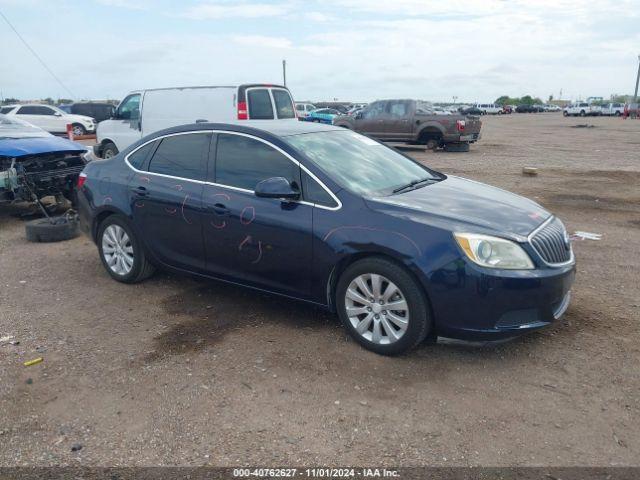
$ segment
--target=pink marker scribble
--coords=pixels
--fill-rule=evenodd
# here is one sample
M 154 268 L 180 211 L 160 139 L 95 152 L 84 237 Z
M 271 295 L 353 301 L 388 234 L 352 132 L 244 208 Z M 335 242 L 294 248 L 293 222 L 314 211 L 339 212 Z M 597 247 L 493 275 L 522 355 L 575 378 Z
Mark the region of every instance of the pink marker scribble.
M 261 261 L 263 255 L 262 242 L 258 241 L 257 245 L 258 251 L 258 255 L 254 260 L 249 263 L 253 264 L 256 264 Z M 241 251 L 246 244 L 252 241 L 252 237 L 248 234 L 240 243 L 237 250 Z
M 399 232 L 379 229 L 373 227 L 363 226 L 341 226 L 343 227 L 338 227 L 331 230 L 324 237 L 323 241 L 326 241 L 335 233 L 342 230 L 353 229 L 357 229 L 377 232 L 394 234 L 408 241 L 416 250 L 419 256 L 422 254 L 422 253 L 418 245 L 412 239 L 405 235 Z
M 177 184 L 172 187 L 176 189 L 176 190 L 181 191 L 183 190 L 183 186 L 181 184 Z
M 251 236 L 249 235 L 247 235 L 240 243 L 238 247 L 238 250 L 241 251 L 244 246 L 247 242 L 251 241 Z
M 534 212 L 528 215 L 528 216 L 534 220 L 540 218 L 540 213 L 536 212 Z
M 103 204 L 112 203 L 113 200 L 111 196 L 105 196 L 103 200 Z
M 219 196 L 220 196 L 224 198 L 229 201 L 231 200 L 231 198 L 228 194 L 224 193 L 217 193 L 213 194 L 214 197 Z
M 151 179 L 149 177 L 145 176 L 139 176 L 139 180 L 142 181 L 149 183 L 151 182 Z
M 171 215 L 173 215 L 177 212 L 177 208 L 173 208 L 165 207 L 165 212 Z
M 213 222 L 210 222 L 210 223 L 214 228 L 218 229 L 222 229 L 226 227 L 226 221 L 222 221 L 222 223 L 218 225 Z
M 240 220 L 241 224 L 246 226 L 251 224 L 255 218 L 255 208 L 252 206 L 246 206 L 242 211 L 240 215 Z M 250 212 L 250 218 L 246 217 L 247 212 Z
M 145 206 L 144 202 L 138 201 L 136 202 L 135 203 L 135 207 L 138 208 L 143 208 Z
M 257 264 L 262 258 L 262 254 L 263 254 L 261 241 L 258 241 L 258 256 L 255 260 L 250 263 L 255 264 Z
M 191 221 L 187 219 L 184 212 L 184 208 L 187 200 L 189 198 L 189 194 L 186 194 L 181 206 L 181 213 L 184 220 L 187 224 L 191 225 L 192 223 Z

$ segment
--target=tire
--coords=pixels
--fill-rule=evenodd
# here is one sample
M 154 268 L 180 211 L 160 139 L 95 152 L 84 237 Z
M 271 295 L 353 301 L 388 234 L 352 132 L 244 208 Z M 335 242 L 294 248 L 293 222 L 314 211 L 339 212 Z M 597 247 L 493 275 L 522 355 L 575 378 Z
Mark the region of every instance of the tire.
M 585 117 L 586 116 L 586 112 L 583 110 L 581 110 L 579 115 L 582 117 Z
M 97 241 L 100 258 L 107 272 L 114 279 L 123 283 L 137 283 L 151 276 L 155 270 L 154 266 L 149 262 L 144 248 L 136 236 L 125 217 L 118 215 L 111 215 L 102 221 L 98 228 Z M 124 232 L 126 236 L 115 238 L 119 232 Z M 115 248 L 114 253 L 104 251 L 108 248 Z M 109 262 L 116 257 L 112 266 Z M 119 254 L 115 250 L 119 246 Z M 133 260 L 125 261 L 125 257 Z
M 563 115 L 564 117 L 568 117 L 569 115 L 567 111 L 563 111 Z
M 58 217 L 44 218 L 37 219 L 26 223 L 25 226 L 26 237 L 28 241 L 35 242 L 55 242 L 67 240 L 74 238 L 79 235 L 77 220 L 63 216 Z
M 102 153 L 102 157 L 106 159 L 114 156 L 118 154 L 119 153 L 117 147 L 112 142 L 108 142 L 103 146 Z
M 336 288 L 336 304 L 339 317 L 346 329 L 355 341 L 365 348 L 381 355 L 398 355 L 414 348 L 423 341 L 431 330 L 432 322 L 426 296 L 416 281 L 405 268 L 383 258 L 371 257 L 355 262 L 342 273 Z M 406 307 L 403 315 L 401 310 L 385 310 L 383 300 L 371 302 L 372 307 L 367 307 L 367 303 L 359 303 L 352 298 L 362 298 L 352 295 L 362 291 L 356 282 L 358 278 L 363 280 L 373 295 L 373 278 L 379 278 L 381 299 L 393 283 L 398 293 L 386 299 Z M 354 312 L 364 310 L 360 314 L 349 316 L 347 308 Z M 408 318 L 403 327 L 399 327 L 397 322 Z M 356 326 L 366 327 L 362 334 L 357 331 Z M 387 328 L 393 329 L 395 333 L 389 333 Z M 367 283 L 367 277 L 372 281 Z M 379 340 L 374 341 L 377 335 Z
M 621 112 L 620 111 L 616 111 L 615 116 L 617 117 L 621 116 Z
M 468 143 L 448 143 L 444 145 L 444 150 L 447 152 L 469 152 L 470 148 L 470 144 Z
M 74 123 L 76 124 L 72 124 L 72 129 L 74 137 L 75 136 L 81 136 L 86 135 L 87 132 L 84 126 L 80 124 Z

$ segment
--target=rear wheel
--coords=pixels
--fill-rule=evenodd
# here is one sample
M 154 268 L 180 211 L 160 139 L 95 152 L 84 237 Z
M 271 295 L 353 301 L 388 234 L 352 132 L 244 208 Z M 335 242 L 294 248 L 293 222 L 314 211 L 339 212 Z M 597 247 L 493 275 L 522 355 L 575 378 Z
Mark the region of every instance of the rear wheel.
M 102 151 L 103 157 L 104 159 L 110 158 L 118 154 L 118 150 L 116 146 L 111 142 L 107 142 L 103 147 L 103 153 Z
M 119 215 L 113 215 L 108 217 L 100 224 L 97 237 L 98 247 L 102 263 L 111 277 L 118 281 L 125 283 L 134 283 L 139 282 L 150 276 L 156 270 L 147 259 L 144 249 L 131 228 L 125 218 Z
M 426 298 L 416 280 L 401 266 L 382 258 L 367 258 L 352 264 L 340 277 L 336 291 L 336 303 L 339 316 L 348 332 L 360 345 L 374 352 L 385 355 L 396 355 L 413 348 L 423 341 L 431 329 L 431 320 Z
M 583 110 L 580 111 L 580 116 L 583 117 L 587 116 L 586 115 L 586 112 Z
M 73 124 L 72 127 L 72 131 L 74 136 L 81 136 L 86 135 L 86 129 L 80 124 Z

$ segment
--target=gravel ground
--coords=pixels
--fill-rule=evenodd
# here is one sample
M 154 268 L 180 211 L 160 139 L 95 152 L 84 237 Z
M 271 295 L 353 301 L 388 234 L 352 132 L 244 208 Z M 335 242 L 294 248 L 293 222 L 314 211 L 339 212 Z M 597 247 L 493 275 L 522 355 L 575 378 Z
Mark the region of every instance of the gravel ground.
M 162 273 L 135 287 L 116 283 L 102 269 L 95 246 L 85 237 L 55 244 L 26 243 L 22 221 L 12 215 L 17 209 L 0 208 L 0 337 L 13 334 L 19 345 L 0 344 L 0 466 L 45 465 L 326 465 L 393 466 L 446 465 L 520 466 L 539 465 L 638 465 L 640 456 L 640 355 L 638 346 L 640 311 L 640 187 L 640 122 L 609 118 L 566 119 L 557 113 L 484 118 L 483 138 L 469 153 L 411 152 L 418 159 L 444 172 L 469 177 L 532 197 L 563 218 L 569 229 L 601 233 L 603 240 L 574 243 L 579 267 L 572 303 L 564 319 L 538 333 L 498 345 L 461 345 L 448 342 L 424 346 L 401 358 L 386 358 L 367 352 L 348 339 L 334 317 L 313 307 L 230 286 Z M 538 177 L 522 177 L 522 166 L 539 166 Z M 24 368 L 23 361 L 43 356 L 41 364 Z M 571 128 L 588 122 L 595 128 Z

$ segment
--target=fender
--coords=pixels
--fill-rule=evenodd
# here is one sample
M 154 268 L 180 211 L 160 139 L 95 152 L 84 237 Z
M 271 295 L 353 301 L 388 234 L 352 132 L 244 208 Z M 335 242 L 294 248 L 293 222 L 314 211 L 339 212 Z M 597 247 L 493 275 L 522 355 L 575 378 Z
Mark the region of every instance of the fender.
M 443 137 L 446 133 L 446 131 L 442 124 L 434 120 L 430 120 L 419 124 L 419 129 L 417 133 L 416 138 L 420 138 L 421 135 L 427 130 L 434 131 L 432 130 L 437 130 Z

